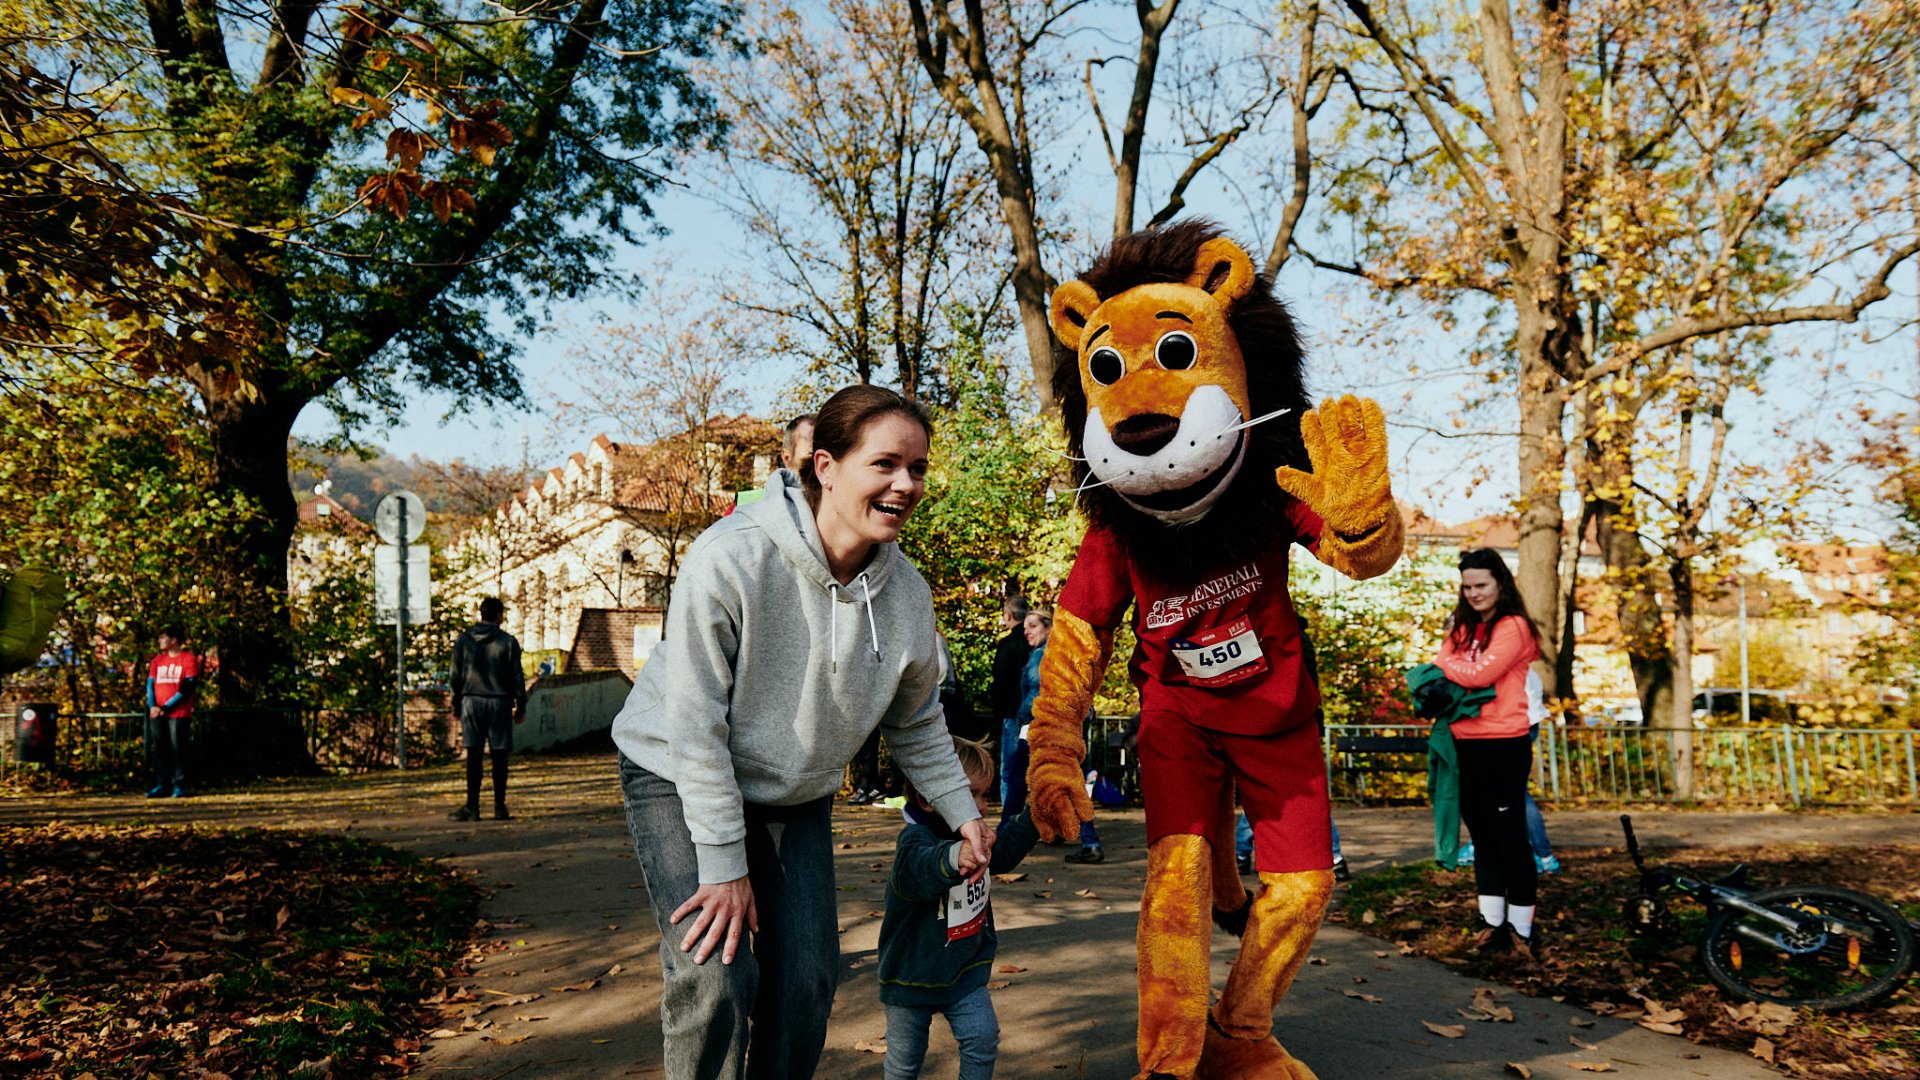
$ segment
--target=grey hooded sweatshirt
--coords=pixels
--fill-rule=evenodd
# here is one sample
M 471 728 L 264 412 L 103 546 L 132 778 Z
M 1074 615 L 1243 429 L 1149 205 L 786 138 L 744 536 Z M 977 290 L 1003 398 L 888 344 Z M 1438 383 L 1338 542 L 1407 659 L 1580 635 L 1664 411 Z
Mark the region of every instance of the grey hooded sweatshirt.
M 613 724 L 613 741 L 628 759 L 676 785 L 695 846 L 701 883 L 729 882 L 747 874 L 743 804 L 794 805 L 833 794 L 842 783 L 844 766 L 878 724 L 897 765 L 953 829 L 979 816 L 943 720 L 937 692 L 940 669 L 929 586 L 893 543 L 878 545 L 863 572 L 844 587 L 830 573 L 809 505 L 796 476 L 781 470 L 770 478 L 766 496 L 708 528 L 690 547 L 674 586 L 665 630 Z

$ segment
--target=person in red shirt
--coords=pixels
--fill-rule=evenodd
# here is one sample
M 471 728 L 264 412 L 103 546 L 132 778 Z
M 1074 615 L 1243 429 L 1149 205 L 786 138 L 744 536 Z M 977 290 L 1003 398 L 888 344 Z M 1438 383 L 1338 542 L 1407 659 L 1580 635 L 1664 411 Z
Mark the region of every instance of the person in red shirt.
M 1474 872 L 1484 924 L 1477 945 L 1485 953 L 1517 952 L 1530 957 L 1537 899 L 1537 873 L 1527 832 L 1525 808 L 1532 759 L 1527 681 L 1530 664 L 1539 657 L 1538 632 L 1525 608 L 1510 571 L 1498 553 L 1486 548 L 1461 553 L 1459 599 L 1435 661 L 1453 683 L 1472 689 L 1493 688 L 1496 696 L 1474 716 L 1451 724 L 1459 762 L 1461 813 L 1475 847 Z
M 186 797 L 186 749 L 201 670 L 200 657 L 186 649 L 185 631 L 179 624 L 169 624 L 158 636 L 160 651 L 151 659 L 146 687 L 147 718 L 144 733 L 155 782 L 147 793 L 148 798 Z

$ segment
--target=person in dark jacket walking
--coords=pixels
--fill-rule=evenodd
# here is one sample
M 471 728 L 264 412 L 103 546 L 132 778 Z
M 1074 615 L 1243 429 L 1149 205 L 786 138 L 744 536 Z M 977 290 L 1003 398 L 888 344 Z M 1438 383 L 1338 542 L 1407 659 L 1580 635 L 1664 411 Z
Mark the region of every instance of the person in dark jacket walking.
M 879 938 L 879 992 L 888 1022 L 884 1080 L 915 1080 L 920 1075 L 933 1014 L 945 1014 L 960 1051 L 959 1080 L 990 1080 L 997 1057 L 999 1028 L 987 986 L 998 942 L 990 902 L 991 875 L 967 880 L 974 853 L 909 786 L 908 823 L 899 836 Z M 1029 815 L 1016 806 L 998 827 L 988 866 L 992 875 L 1015 869 L 1039 838 Z M 990 754 L 983 743 L 956 738 L 953 742 L 977 805 L 984 815 L 994 770 Z
M 997 764 L 1001 767 L 999 798 L 1004 809 L 1010 796 L 1007 766 L 1012 759 L 1018 742 L 1020 725 L 1019 709 L 1023 699 L 1022 679 L 1032 648 L 1025 635 L 1024 624 L 1029 608 L 1024 596 L 1012 595 L 1003 602 L 1003 626 L 1007 633 L 996 643 L 992 668 L 989 696 L 992 713 L 1000 722 Z
M 458 821 L 478 820 L 483 763 L 482 744 L 491 752 L 495 820 L 510 819 L 506 801 L 508 761 L 512 747 L 514 726 L 524 721 L 527 695 L 519 641 L 500 627 L 505 605 L 498 598 L 482 600 L 478 622 L 461 634 L 454 645 L 450 679 L 452 716 L 460 722 L 466 755 L 466 802 L 449 816 Z

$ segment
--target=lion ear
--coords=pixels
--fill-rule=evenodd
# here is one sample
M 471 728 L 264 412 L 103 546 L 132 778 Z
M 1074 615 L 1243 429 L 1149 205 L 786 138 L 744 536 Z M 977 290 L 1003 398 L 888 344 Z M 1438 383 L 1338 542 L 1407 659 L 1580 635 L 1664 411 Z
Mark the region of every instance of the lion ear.
M 1204 242 L 1196 252 L 1194 269 L 1185 284 L 1207 291 L 1224 308 L 1231 308 L 1251 291 L 1255 275 L 1249 256 L 1236 244 L 1222 236 Z
M 1099 297 L 1093 288 L 1085 282 L 1077 279 L 1060 284 L 1053 292 L 1050 305 L 1050 322 L 1054 333 L 1064 346 L 1077 352 L 1081 338 L 1090 319 L 1100 303 Z

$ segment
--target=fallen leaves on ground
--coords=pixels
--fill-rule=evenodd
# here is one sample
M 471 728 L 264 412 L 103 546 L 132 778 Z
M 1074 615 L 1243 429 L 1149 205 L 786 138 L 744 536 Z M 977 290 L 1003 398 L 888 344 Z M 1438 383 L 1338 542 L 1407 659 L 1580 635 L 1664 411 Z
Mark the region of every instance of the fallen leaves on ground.
M 1479 956 L 1470 944 L 1479 919 L 1471 872 L 1445 872 L 1430 864 L 1397 867 L 1358 878 L 1350 885 L 1345 910 L 1332 918 L 1397 943 L 1400 953 L 1422 955 L 1538 996 L 1558 998 L 1663 1034 L 1755 1056 L 1799 1075 L 1844 1075 L 1861 1080 L 1908 1080 L 1920 1073 L 1920 981 L 1909 985 L 1875 1008 L 1839 1013 L 1822 1013 L 1732 1000 L 1711 983 L 1694 953 L 1706 912 L 1686 897 L 1669 896 L 1677 926 L 1670 932 L 1637 937 L 1627 932 L 1620 915 L 1622 903 L 1638 891 L 1638 878 L 1623 851 L 1560 851 L 1563 872 L 1541 879 L 1538 960 L 1530 965 Z M 1666 868 L 1711 880 L 1744 861 L 1762 885 L 1814 882 L 1858 889 L 1901 907 L 1910 919 L 1920 916 L 1920 845 L 1880 845 L 1852 848 L 1812 845 L 1772 845 L 1761 847 L 1659 851 L 1652 857 Z M 1572 1017 L 1575 1028 L 1592 1027 L 1592 1019 Z M 1611 1066 L 1590 1062 L 1587 1071 L 1607 1071 Z
M 1474 991 L 1472 1003 L 1469 1007 L 1455 1010 L 1462 1016 L 1470 1020 L 1485 1022 L 1496 1021 L 1510 1023 L 1514 1022 L 1514 1015 L 1510 1007 L 1497 1003 L 1495 991 L 1491 988 L 1481 987 Z
M 1423 1020 L 1423 1025 L 1431 1032 L 1444 1038 L 1455 1039 L 1464 1038 L 1466 1029 L 1464 1025 L 1445 1025 Z
M 1532 1076 L 1532 1072 L 1531 1068 L 1524 1064 L 1510 1061 L 1506 1063 L 1505 1067 L 1507 1071 L 1521 1078 L 1521 1080 L 1529 1080 Z
M 0 830 L 0 909 L 34 914 L 0 921 L 0 1009 L 9 1033 L 0 1052 L 0 1074 L 34 1076 L 291 1075 L 304 1063 L 323 1062 L 334 1076 L 408 1072 L 435 1002 L 427 997 L 461 958 L 475 923 L 476 892 L 448 872 L 391 848 L 347 838 L 277 831 L 58 825 Z M 450 1023 L 428 1037 L 459 1037 Z

